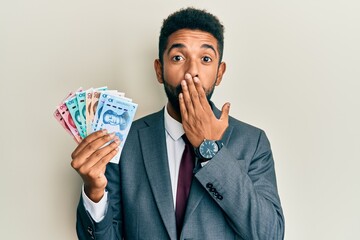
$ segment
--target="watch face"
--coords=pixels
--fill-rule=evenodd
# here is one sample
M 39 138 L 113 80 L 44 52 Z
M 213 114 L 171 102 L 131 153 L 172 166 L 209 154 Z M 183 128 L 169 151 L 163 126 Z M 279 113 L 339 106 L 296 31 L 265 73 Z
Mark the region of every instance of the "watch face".
M 199 151 L 201 155 L 204 159 L 210 159 L 214 157 L 215 155 L 219 150 L 219 148 L 215 141 L 206 140 L 200 145 L 199 150 Z

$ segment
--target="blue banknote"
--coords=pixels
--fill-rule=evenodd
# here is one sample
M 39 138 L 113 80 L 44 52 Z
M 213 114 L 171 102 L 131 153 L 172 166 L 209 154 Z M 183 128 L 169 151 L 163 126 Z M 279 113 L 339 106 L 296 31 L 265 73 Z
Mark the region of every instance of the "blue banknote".
M 103 107 L 104 104 L 106 100 L 110 95 L 110 94 L 115 92 L 111 91 L 104 91 L 102 92 L 101 93 L 98 102 L 96 112 L 94 113 L 93 124 L 92 122 L 93 131 L 96 131 L 98 124 L 100 115 L 102 111 Z
M 112 97 L 115 98 L 119 97 L 127 101 L 131 102 L 132 100 L 124 97 L 125 94 L 121 92 L 117 92 L 116 90 L 110 90 L 102 92 L 98 101 L 98 103 L 96 111 L 94 115 L 93 124 L 92 128 L 93 128 L 92 132 L 96 131 L 97 128 L 98 130 L 98 125 L 100 117 L 104 104 L 107 100 L 107 99 Z
M 129 131 L 137 109 L 137 104 L 128 101 L 120 97 L 112 96 L 107 98 L 106 98 L 100 114 L 98 123 L 96 131 L 102 129 L 107 129 L 109 133 L 115 133 L 120 140 L 121 141 L 118 154 L 110 161 L 114 163 L 118 163 L 121 153 Z

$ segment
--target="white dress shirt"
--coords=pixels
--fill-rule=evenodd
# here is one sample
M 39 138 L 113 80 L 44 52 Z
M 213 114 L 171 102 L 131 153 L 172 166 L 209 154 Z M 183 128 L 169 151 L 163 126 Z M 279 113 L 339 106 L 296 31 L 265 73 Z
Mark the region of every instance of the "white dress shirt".
M 182 138 L 184 131 L 181 123 L 177 121 L 169 115 L 166 106 L 164 112 L 165 132 L 166 138 L 167 152 L 169 164 L 169 168 L 174 205 L 176 208 L 176 198 L 178 178 L 180 164 L 183 152 L 185 147 L 185 143 Z M 89 213 L 95 222 L 100 222 L 104 218 L 106 210 L 108 206 L 107 195 L 107 191 L 105 191 L 103 198 L 97 203 L 90 200 L 86 195 L 84 191 L 84 187 L 82 187 L 82 193 L 83 201 L 85 208 Z

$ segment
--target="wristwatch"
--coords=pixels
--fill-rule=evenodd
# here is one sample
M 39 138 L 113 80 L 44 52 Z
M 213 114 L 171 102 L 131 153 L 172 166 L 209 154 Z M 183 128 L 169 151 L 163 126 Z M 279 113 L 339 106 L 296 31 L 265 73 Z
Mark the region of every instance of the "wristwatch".
M 214 141 L 216 140 L 210 140 L 204 139 L 202 143 L 199 146 L 199 147 L 194 148 L 196 156 L 202 160 L 206 160 L 205 161 L 212 159 L 220 150 L 223 146 L 223 142 L 220 140 Z

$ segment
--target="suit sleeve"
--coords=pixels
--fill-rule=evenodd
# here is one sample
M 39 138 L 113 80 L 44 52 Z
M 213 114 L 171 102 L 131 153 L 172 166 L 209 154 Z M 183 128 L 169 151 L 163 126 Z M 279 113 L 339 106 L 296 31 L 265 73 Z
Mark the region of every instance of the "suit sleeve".
M 269 142 L 264 132 L 259 129 L 258 141 L 249 163 L 244 159 L 236 159 L 233 153 L 225 145 L 212 160 L 196 173 L 196 177 L 223 211 L 229 224 L 238 235 L 245 239 L 284 239 L 284 220 L 280 201 L 277 190 L 274 162 Z
M 120 209 L 121 202 L 120 189 L 119 164 L 109 163 L 106 170 L 106 176 L 108 180 L 107 190 L 109 194 L 108 195 L 108 206 L 106 210 L 104 219 L 97 223 L 91 218 L 90 214 L 86 210 L 84 206 L 83 200 L 81 195 L 77 210 L 77 218 L 76 227 L 78 238 L 81 240 L 91 240 L 95 239 L 100 240 L 115 240 L 122 239 L 122 221 Z

